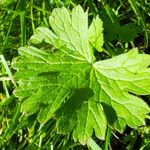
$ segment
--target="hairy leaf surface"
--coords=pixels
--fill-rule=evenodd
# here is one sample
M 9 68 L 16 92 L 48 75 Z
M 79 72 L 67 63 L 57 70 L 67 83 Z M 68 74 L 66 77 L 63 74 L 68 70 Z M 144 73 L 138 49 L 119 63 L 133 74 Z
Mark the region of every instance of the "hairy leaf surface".
M 108 123 L 113 128 L 121 132 L 125 129 L 126 125 L 135 128 L 138 126 L 143 125 L 146 115 L 150 110 L 148 106 L 138 95 L 145 95 L 150 93 L 150 70 L 148 67 L 150 63 L 150 56 L 145 54 L 139 54 L 136 49 L 110 59 L 95 62 L 93 51 L 90 47 L 90 44 L 95 44 L 93 48 L 101 48 L 103 41 L 102 29 L 98 28 L 97 25 L 92 35 L 92 39 L 90 38 L 92 29 L 96 24 L 94 23 L 98 22 L 101 23 L 99 18 L 97 17 L 91 25 L 89 30 L 88 25 L 88 15 L 79 5 L 73 9 L 71 13 L 65 8 L 58 8 L 54 10 L 50 19 L 51 30 L 47 28 L 43 27 L 38 28 L 35 35 L 32 36 L 30 42 L 35 45 L 45 42 L 51 46 L 52 44 L 56 49 L 54 53 L 45 48 L 39 48 L 32 46 L 22 47 L 18 50 L 20 55 L 14 62 L 14 68 L 16 68 L 17 72 L 15 77 L 18 83 L 18 86 L 15 90 L 15 95 L 22 100 L 22 111 L 28 114 L 39 113 L 38 118 L 40 122 L 44 124 L 52 117 L 56 118 L 58 132 L 65 134 L 73 132 L 74 140 L 84 144 L 90 139 L 94 131 L 96 136 L 101 139 L 105 139 L 105 134 Z

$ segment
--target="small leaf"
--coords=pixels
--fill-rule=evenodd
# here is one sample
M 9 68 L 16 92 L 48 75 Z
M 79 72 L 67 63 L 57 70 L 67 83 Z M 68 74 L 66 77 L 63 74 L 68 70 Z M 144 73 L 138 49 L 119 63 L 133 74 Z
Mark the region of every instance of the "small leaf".
M 92 138 L 90 138 L 87 143 L 88 146 L 93 150 L 102 150 Z
M 100 12 L 100 17 L 103 22 L 104 30 L 104 39 L 107 41 L 112 41 L 117 39 L 118 33 L 118 29 L 120 29 L 120 26 L 118 17 L 115 12 L 110 6 L 106 5 Z
M 102 51 L 103 51 L 102 47 L 104 42 L 103 39 L 103 35 L 102 31 L 103 33 L 103 28 L 102 26 L 103 24 L 101 20 L 97 15 L 96 18 L 94 18 L 92 23 L 89 28 L 89 41 L 95 49 L 96 49 L 101 52 Z
M 138 26 L 136 24 L 132 23 L 127 23 L 129 24 L 126 24 L 122 26 L 120 26 L 120 28 L 118 32 L 119 36 L 118 39 L 119 37 L 119 41 L 123 42 L 127 42 L 135 40 L 133 39 L 136 38 L 136 37 L 138 33 Z

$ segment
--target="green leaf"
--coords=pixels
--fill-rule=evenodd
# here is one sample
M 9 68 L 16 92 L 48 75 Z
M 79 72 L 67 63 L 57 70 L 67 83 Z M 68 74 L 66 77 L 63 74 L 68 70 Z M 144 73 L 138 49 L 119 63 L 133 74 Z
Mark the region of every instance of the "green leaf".
M 105 33 L 104 36 L 105 41 L 110 41 L 117 40 L 117 38 L 119 31 L 118 31 L 120 28 L 119 20 L 118 17 L 115 12 L 113 8 L 112 9 L 109 5 L 105 5 L 107 6 L 103 6 L 105 7 L 101 9 L 103 10 L 100 10 L 100 17 L 103 22 L 104 30 Z
M 101 20 L 97 15 L 96 18 L 94 18 L 92 23 L 89 28 L 89 41 L 92 45 L 92 47 L 93 47 L 99 51 L 101 51 L 99 52 L 103 51 L 102 47 L 104 42 L 103 39 L 103 35 L 102 30 L 103 32 L 102 22 Z
M 19 52 L 20 56 L 14 61 L 13 65 L 17 72 L 15 78 L 18 82 L 18 86 L 15 90 L 15 94 L 22 102 L 22 111 L 27 114 L 32 114 L 38 111 L 38 120 L 43 124 L 47 122 L 52 117 L 56 119 L 56 126 L 59 133 L 66 134 L 73 132 L 73 137 L 75 141 L 78 141 L 84 145 L 92 137 L 93 133 L 100 139 L 105 139 L 106 128 L 108 123 L 113 128 L 121 132 L 125 129 L 126 125 L 135 128 L 140 125 L 144 125 L 146 116 L 150 111 L 148 105 L 137 95 L 146 95 L 150 93 L 150 70 L 148 67 L 150 63 L 150 56 L 145 54 L 139 54 L 136 49 L 107 60 L 95 62 L 93 51 L 89 46 L 90 40 L 87 18 L 88 14 L 87 15 L 79 5 L 73 9 L 71 13 L 63 7 L 54 10 L 50 18 L 51 30 L 46 28 L 38 28 L 36 34 L 31 39 L 31 43 L 39 45 L 43 41 L 52 45 L 57 49 L 53 54 L 49 49 L 43 48 L 37 48 L 32 46 L 20 47 Z
M 93 62 L 92 61 L 92 53 L 89 47 L 88 38 L 88 16 L 87 12 L 84 12 L 80 5 L 72 10 L 72 12 L 71 17 L 69 11 L 65 8 L 64 7 L 60 9 L 56 9 L 52 12 L 52 16 L 50 18 L 50 22 L 51 26 L 58 37 L 57 38 L 57 42 L 56 47 L 62 47 L 61 50 L 73 57 L 82 60 L 88 60 L 89 63 Z
M 31 35 L 30 41 L 33 45 L 37 45 L 43 42 L 46 42 L 50 44 L 54 43 L 55 39 L 57 38 L 53 32 L 51 31 L 46 27 L 40 27 L 35 30 L 35 33 L 32 37 Z
M 120 26 L 120 28 L 118 32 L 119 32 L 119 38 L 118 36 L 119 40 L 119 41 L 124 42 L 126 42 L 133 41 L 135 37 L 137 37 L 139 31 L 138 30 L 139 27 L 135 24 L 133 23 L 129 23 L 127 24 L 126 24 L 122 26 Z
M 91 138 L 90 138 L 87 143 L 88 146 L 93 150 L 103 150 L 98 146 L 100 145 L 96 145 L 98 144 Z
M 131 22 L 123 25 L 121 25 L 120 21 L 119 23 L 119 18 L 114 9 L 115 8 L 111 8 L 111 7 L 107 5 L 100 11 L 100 15 L 102 22 L 103 20 L 104 32 L 104 38 L 106 42 L 112 41 L 116 40 L 122 42 L 127 42 L 134 41 L 134 40 L 141 31 L 140 30 L 139 25 L 136 24 Z

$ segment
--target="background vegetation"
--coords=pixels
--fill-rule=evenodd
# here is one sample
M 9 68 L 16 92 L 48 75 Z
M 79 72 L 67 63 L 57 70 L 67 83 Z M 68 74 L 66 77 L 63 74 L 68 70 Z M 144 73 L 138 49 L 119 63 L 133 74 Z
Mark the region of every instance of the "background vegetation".
M 51 120 L 42 128 L 36 119 L 36 115 L 26 116 L 20 112 L 20 101 L 13 96 L 13 91 L 16 85 L 12 78 L 15 71 L 11 67 L 12 59 L 18 55 L 17 49 L 21 46 L 25 46 L 30 37 L 38 26 L 49 26 L 49 17 L 53 9 L 59 7 L 64 6 L 71 9 L 79 3 L 86 11 L 88 9 L 90 22 L 98 13 L 103 22 L 104 32 L 104 53 L 95 52 L 97 57 L 100 59 L 105 59 L 122 53 L 132 48 L 137 47 L 142 52 L 149 53 L 150 45 L 150 2 L 147 0 L 114 0 L 116 1 L 110 0 L 42 0 L 38 1 L 34 0 L 0 0 L 0 149 L 12 150 L 33 149 L 31 150 L 46 149 L 50 150 L 57 149 L 86 149 L 92 145 L 84 146 L 74 142 L 71 135 L 61 135 L 57 133 L 54 120 Z M 93 137 L 97 144 L 103 149 L 107 143 L 110 149 L 137 149 L 146 150 L 150 149 L 150 120 L 146 119 L 146 126 L 140 127 L 136 130 L 128 127 L 123 134 L 113 132 L 109 135 L 106 143 Z M 150 96 L 144 96 L 143 99 L 150 105 Z

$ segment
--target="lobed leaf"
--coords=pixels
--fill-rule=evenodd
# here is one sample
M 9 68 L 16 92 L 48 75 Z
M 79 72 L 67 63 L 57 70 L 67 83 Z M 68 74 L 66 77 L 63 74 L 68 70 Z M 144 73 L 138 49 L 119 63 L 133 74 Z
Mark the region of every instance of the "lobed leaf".
M 43 48 L 37 48 L 32 46 L 22 47 L 19 50 L 20 56 L 15 60 L 13 65 L 17 72 L 15 76 L 19 86 L 15 89 L 15 95 L 22 100 L 22 111 L 29 115 L 39 111 L 38 117 L 39 121 L 43 124 L 47 122 L 52 117 L 56 119 L 58 132 L 65 134 L 73 131 L 73 137 L 75 141 L 78 141 L 84 145 L 92 137 L 93 133 L 100 139 L 105 139 L 106 128 L 108 124 L 113 128 L 121 132 L 125 129 L 126 125 L 135 128 L 145 123 L 145 117 L 150 111 L 149 106 L 137 95 L 145 95 L 150 93 L 150 70 L 148 67 L 150 63 L 150 56 L 145 54 L 139 54 L 136 49 L 107 60 L 94 62 L 95 58 L 92 50 L 89 45 L 95 43 L 94 48 L 102 47 L 102 28 L 97 26 L 92 38 L 89 38 L 89 32 L 97 22 L 101 23 L 98 17 L 88 30 L 88 16 L 87 12 L 84 12 L 80 5 L 72 10 L 71 15 L 66 8 L 59 8 L 54 10 L 50 18 L 51 30 L 46 28 L 38 28 L 36 34 L 31 39 L 31 43 L 37 45 L 43 41 L 43 40 L 58 49 L 53 53 Z

